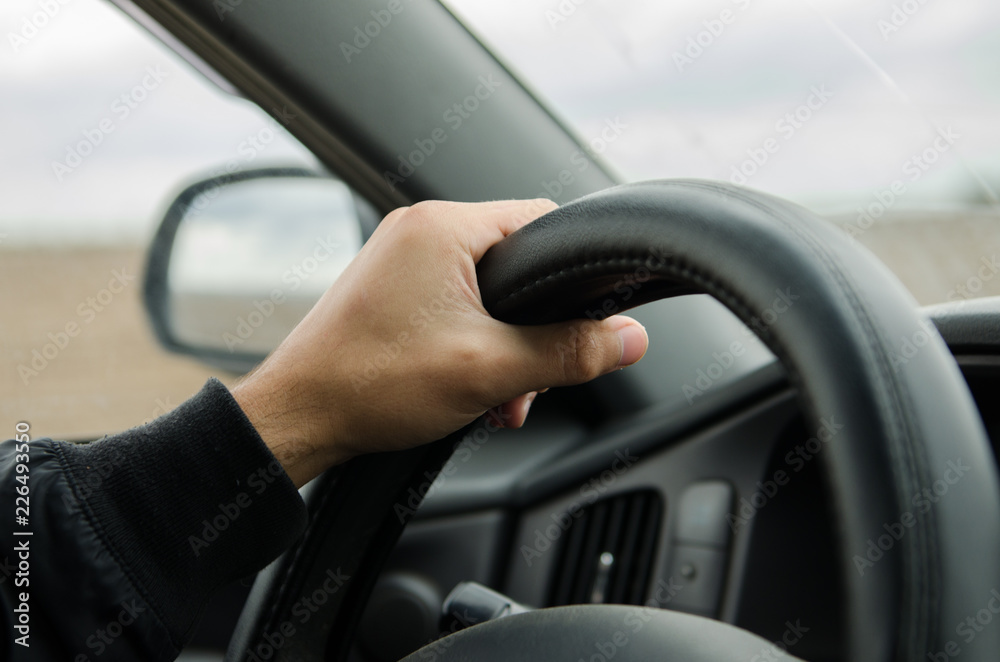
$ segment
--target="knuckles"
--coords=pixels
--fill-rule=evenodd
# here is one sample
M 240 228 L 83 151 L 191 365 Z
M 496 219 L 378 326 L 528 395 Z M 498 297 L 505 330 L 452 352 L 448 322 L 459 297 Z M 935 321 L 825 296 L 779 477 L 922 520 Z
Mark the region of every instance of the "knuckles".
M 604 374 L 607 351 L 606 342 L 603 334 L 596 322 L 574 324 L 569 330 L 566 340 L 557 342 L 555 349 L 565 383 L 574 384 L 588 381 Z

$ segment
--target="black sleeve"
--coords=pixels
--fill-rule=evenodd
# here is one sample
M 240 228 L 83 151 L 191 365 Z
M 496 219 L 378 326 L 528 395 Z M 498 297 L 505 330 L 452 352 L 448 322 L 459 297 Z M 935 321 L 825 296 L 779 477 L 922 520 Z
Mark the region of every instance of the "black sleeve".
M 0 660 L 173 660 L 192 634 L 207 600 L 215 590 L 258 571 L 294 542 L 305 527 L 305 507 L 295 487 L 225 387 L 212 378 L 198 394 L 171 413 L 144 426 L 82 446 L 42 439 L 28 443 L 27 463 L 14 439 L 0 444 L 0 598 L 6 620 Z M 17 488 L 29 485 L 27 524 L 17 518 L 25 516 Z M 17 464 L 28 464 L 28 473 L 18 473 Z

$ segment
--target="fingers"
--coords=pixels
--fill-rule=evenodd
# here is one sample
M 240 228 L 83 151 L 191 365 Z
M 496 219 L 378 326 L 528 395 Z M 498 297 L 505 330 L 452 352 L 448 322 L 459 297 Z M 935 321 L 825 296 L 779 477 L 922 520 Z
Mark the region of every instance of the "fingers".
M 627 367 L 637 363 L 645 354 L 648 349 L 648 335 L 644 327 L 632 318 L 620 316 L 613 319 L 615 324 L 621 324 L 617 329 L 617 333 L 622 340 L 622 354 L 615 369 Z
M 603 321 L 583 320 L 535 327 L 511 326 L 514 336 L 510 357 L 515 364 L 509 374 L 520 381 L 508 386 L 516 393 L 527 393 L 551 386 L 560 386 L 580 384 L 612 371 L 635 363 L 642 358 L 648 347 L 648 337 L 644 328 L 636 320 L 623 316 L 614 316 Z
M 519 428 L 524 424 L 530 407 L 538 394 L 547 391 L 549 385 L 558 386 L 578 384 L 615 370 L 634 364 L 640 360 L 648 348 L 648 337 L 643 326 L 629 317 L 615 316 L 603 321 L 581 321 L 537 327 L 509 326 L 513 333 L 512 346 L 500 348 L 515 364 L 503 373 L 515 381 L 502 386 L 504 390 L 523 393 L 488 411 L 486 417 L 498 427 Z
M 471 226 L 472 234 L 469 241 L 469 250 L 474 261 L 478 262 L 488 249 L 507 236 L 539 217 L 558 208 L 557 204 L 547 199 L 536 199 L 532 200 L 514 200 L 482 203 L 482 213 L 477 213 L 475 224 Z
M 479 331 L 489 335 L 488 352 L 482 352 L 482 339 L 476 342 L 475 358 L 447 368 L 460 386 L 454 391 L 475 409 L 489 407 L 497 423 L 507 427 L 521 427 L 538 391 L 554 386 L 578 384 L 638 361 L 649 346 L 646 332 L 639 323 L 629 318 L 617 316 L 602 321 L 586 320 L 532 327 L 507 325 L 490 319 L 480 305 L 476 312 L 481 315 Z M 380 228 L 392 232 L 392 225 L 401 233 L 396 240 L 411 247 L 415 245 L 440 258 L 431 262 L 434 278 L 454 279 L 456 271 L 468 282 L 470 295 L 477 300 L 473 265 L 495 244 L 540 216 L 557 209 L 558 205 L 546 199 L 475 203 L 423 202 L 388 215 Z M 399 256 L 393 256 L 394 268 L 401 269 Z M 479 375 L 473 382 L 466 378 L 470 372 Z M 484 362 L 478 370 L 469 364 Z M 408 296 L 419 296 L 419 287 Z M 454 325 L 449 325 L 449 334 L 455 331 Z
M 488 411 L 487 416 L 488 420 L 498 427 L 511 428 L 520 428 L 524 423 L 531 405 L 538 394 L 534 391 L 520 396 Z
M 440 201 L 427 201 L 394 210 L 383 219 L 380 228 L 390 228 L 402 224 L 410 228 L 419 228 L 421 233 L 437 242 L 458 238 L 465 249 L 476 263 L 489 248 L 504 238 L 540 216 L 559 208 L 555 203 L 547 199 L 510 200 L 476 203 L 456 203 Z

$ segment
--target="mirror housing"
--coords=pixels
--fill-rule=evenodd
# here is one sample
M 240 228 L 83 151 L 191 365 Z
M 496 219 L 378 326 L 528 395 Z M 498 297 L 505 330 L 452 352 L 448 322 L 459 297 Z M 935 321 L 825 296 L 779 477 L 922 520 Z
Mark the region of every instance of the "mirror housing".
M 249 371 L 283 340 L 355 256 L 378 223 L 378 213 L 340 180 L 297 168 L 268 168 L 228 174 L 200 181 L 184 189 L 170 205 L 150 245 L 144 281 L 144 303 L 158 341 L 170 351 L 193 356 L 206 363 L 239 374 Z

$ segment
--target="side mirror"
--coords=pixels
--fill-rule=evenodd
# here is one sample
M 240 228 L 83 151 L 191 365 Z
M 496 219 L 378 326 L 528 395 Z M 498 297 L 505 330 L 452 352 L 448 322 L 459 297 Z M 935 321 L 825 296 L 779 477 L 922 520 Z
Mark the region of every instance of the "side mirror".
M 172 202 L 150 246 L 144 285 L 144 302 L 158 340 L 169 350 L 193 356 L 209 364 L 238 373 L 248 372 L 282 341 L 344 269 L 377 225 L 379 215 L 343 182 L 300 169 L 270 168 L 220 176 L 190 185 Z

